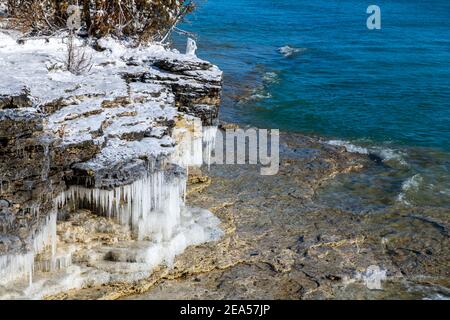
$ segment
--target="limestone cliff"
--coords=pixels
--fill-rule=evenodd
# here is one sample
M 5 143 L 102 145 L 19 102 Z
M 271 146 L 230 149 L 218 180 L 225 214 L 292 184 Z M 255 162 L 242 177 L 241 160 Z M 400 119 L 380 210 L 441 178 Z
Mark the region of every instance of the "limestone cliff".
M 49 269 L 63 268 L 71 264 L 57 255 L 56 219 L 63 220 L 75 209 L 88 208 L 129 228 L 131 239 L 150 241 L 147 250 L 156 246 L 178 246 L 171 251 L 174 255 L 188 245 L 207 240 L 212 237 L 206 233 L 198 239 L 190 239 L 191 227 L 207 229 L 194 215 L 185 211 L 183 201 L 187 166 L 201 161 L 202 144 L 212 143 L 201 138 L 185 142 L 185 133 L 201 126 L 213 126 L 218 113 L 223 73 L 215 66 L 194 56 L 188 56 L 158 46 L 130 49 L 110 39 L 99 41 L 94 48 L 77 43 L 92 63 L 90 70 L 78 76 L 63 69 L 67 47 L 63 39 L 30 40 L 18 45 L 16 35 L 0 30 L 0 286 L 5 286 L 32 274 L 38 260 L 37 255 L 50 250 Z M 151 259 L 148 255 L 140 260 L 148 266 L 174 257 Z M 193 147 L 191 143 L 200 144 L 200 148 Z M 184 237 L 181 245 L 179 235 Z

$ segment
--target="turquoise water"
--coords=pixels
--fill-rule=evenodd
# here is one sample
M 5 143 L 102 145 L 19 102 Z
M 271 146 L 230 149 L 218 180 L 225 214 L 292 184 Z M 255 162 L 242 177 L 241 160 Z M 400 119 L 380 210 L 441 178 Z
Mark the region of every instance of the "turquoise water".
M 221 116 L 223 120 L 350 140 L 366 140 L 405 146 L 418 146 L 450 151 L 450 2 L 446 0 L 405 0 L 373 1 L 343 0 L 339 1 L 241 0 L 210 0 L 200 2 L 198 9 L 181 28 L 198 34 L 199 56 L 218 64 L 225 72 L 225 98 Z M 367 7 L 376 3 L 382 11 L 382 30 L 369 31 L 366 25 Z M 288 57 L 278 51 L 283 46 L 289 46 L 295 51 Z
M 348 145 L 348 149 L 377 154 L 383 162 L 359 174 L 345 176 L 335 181 L 324 194 L 328 203 L 338 206 L 378 210 L 390 206 L 417 207 L 429 206 L 450 208 L 450 0 L 381 0 L 366 2 L 358 0 L 323 1 L 257 0 L 200 0 L 198 10 L 180 27 L 197 35 L 198 55 L 218 65 L 225 73 L 224 100 L 220 116 L 224 121 L 316 135 Z M 367 30 L 367 6 L 377 4 L 381 9 L 381 30 Z M 184 44 L 185 39 L 177 38 L 178 46 Z

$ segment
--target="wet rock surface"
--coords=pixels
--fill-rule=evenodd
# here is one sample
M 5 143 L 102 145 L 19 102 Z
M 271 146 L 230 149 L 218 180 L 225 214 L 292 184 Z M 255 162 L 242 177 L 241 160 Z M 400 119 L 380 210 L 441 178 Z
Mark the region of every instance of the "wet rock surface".
M 210 171 L 191 171 L 188 204 L 208 208 L 220 218 L 225 235 L 220 241 L 190 248 L 176 259 L 173 268 L 162 268 L 148 278 L 132 285 L 121 284 L 69 292 L 59 297 L 70 299 L 98 298 L 113 299 L 119 298 L 132 299 L 400 299 L 437 299 L 449 296 L 448 251 L 448 210 L 444 208 L 394 207 L 362 212 L 349 206 L 346 210 L 329 205 L 320 198 L 329 183 L 351 175 L 358 175 L 378 164 L 366 155 L 348 153 L 344 147 L 331 146 L 317 139 L 293 134 L 282 134 L 280 174 L 273 176 L 260 176 L 258 166 L 232 165 L 212 166 Z M 371 287 L 371 280 L 377 281 L 378 274 L 381 287 Z

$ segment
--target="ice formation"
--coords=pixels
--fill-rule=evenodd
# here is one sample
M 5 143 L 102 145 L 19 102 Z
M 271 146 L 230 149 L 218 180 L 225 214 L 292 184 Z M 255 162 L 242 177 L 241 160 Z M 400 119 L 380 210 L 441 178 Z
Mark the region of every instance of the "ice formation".
M 81 186 L 72 186 L 54 199 L 55 209 L 38 232 L 33 237 L 33 249 L 23 254 L 0 256 L 0 285 L 5 285 L 25 276 L 29 276 L 29 287 L 33 286 L 33 272 L 38 271 L 45 272 L 62 270 L 72 265 L 71 253 L 56 255 L 56 223 L 58 210 L 64 207 L 87 207 L 104 216 L 115 219 L 121 224 L 129 226 L 138 241 L 148 241 L 146 249 L 139 252 L 137 262 L 144 263 L 149 271 L 161 263 L 172 264 L 175 256 L 181 253 L 189 246 L 217 239 L 220 235 L 219 220 L 206 210 L 185 208 L 183 200 L 186 190 L 186 175 L 178 173 L 169 173 L 161 170 L 156 171 L 153 163 L 148 165 L 148 173 L 133 183 L 110 189 L 95 188 L 91 189 Z M 172 162 L 186 168 L 191 165 L 202 165 L 203 143 L 206 149 L 205 154 L 211 152 L 217 128 L 206 128 L 203 136 L 201 122 L 192 120 L 195 127 L 175 129 L 174 135 L 179 141 L 172 155 Z M 35 255 L 42 252 L 47 248 L 51 248 L 51 258 L 35 261 Z M 30 214 L 39 218 L 39 207 L 31 207 Z M 196 132 L 193 140 L 185 130 Z M 150 145 L 145 148 L 149 152 L 155 149 Z M 44 153 L 47 158 L 49 153 L 45 148 Z M 48 166 L 44 164 L 44 170 L 47 171 Z M 85 283 L 78 279 L 76 283 Z M 127 152 L 128 157 L 134 152 Z M 138 142 L 127 142 L 131 145 Z
M 176 164 L 182 167 L 186 168 L 189 166 L 201 166 L 203 161 L 202 150 L 203 145 L 202 132 L 202 127 L 200 121 L 195 121 L 184 127 L 175 128 L 173 133 L 174 139 L 178 144 L 175 152 L 173 153 L 171 161 Z
M 57 206 L 62 207 L 69 203 L 76 207 L 87 205 L 92 207 L 98 213 L 111 218 L 115 218 L 120 224 L 130 226 L 138 240 L 151 239 L 158 242 L 171 240 L 182 219 L 183 210 L 186 213 L 183 200 L 186 190 L 186 177 L 182 175 L 177 175 L 167 179 L 163 171 L 148 172 L 145 176 L 131 184 L 114 188 L 110 190 L 97 188 L 91 189 L 80 186 L 72 186 L 57 199 Z M 203 155 L 209 165 L 217 131 L 217 127 L 207 127 L 203 130 L 200 122 L 194 120 L 192 128 L 178 128 L 174 130 L 174 139 L 179 142 L 172 156 L 172 162 L 177 164 L 184 168 L 203 165 Z
M 183 206 L 180 211 L 181 215 L 179 217 L 180 223 L 174 231 L 173 236 L 163 241 L 153 241 L 138 257 L 138 261 L 146 263 L 151 269 L 162 263 L 172 266 L 175 257 L 180 254 L 189 246 L 217 240 L 222 236 L 222 232 L 219 227 L 220 221 L 210 211 L 196 208 L 189 208 Z
M 196 54 L 197 46 L 196 41 L 190 38 L 188 38 L 187 42 L 186 55 L 193 56 L 197 55 Z
M 28 276 L 30 285 L 33 283 L 34 263 L 35 256 L 43 251 L 47 248 L 51 248 L 52 260 L 56 251 L 56 224 L 57 216 L 56 212 L 52 212 L 46 219 L 44 224 L 32 237 L 32 243 L 33 245 L 30 251 L 20 254 L 9 254 L 0 256 L 0 285 L 4 285 L 21 277 Z
M 79 186 L 71 186 L 58 201 L 59 208 L 69 203 L 79 207 L 85 204 L 92 206 L 95 211 L 108 217 L 117 219 L 118 222 L 124 225 L 129 225 L 135 234 L 138 240 L 142 240 L 146 238 L 156 239 L 160 241 L 169 239 L 173 236 L 174 229 L 180 222 L 181 206 L 186 184 L 185 178 L 174 177 L 171 181 L 167 181 L 163 172 L 156 172 L 148 174 L 139 180 L 129 185 L 117 187 L 111 190 L 97 189 L 99 188 L 91 189 Z
M 15 280 L 24 276 L 29 276 L 30 282 L 31 284 L 32 280 L 32 275 L 33 271 L 34 259 L 35 254 L 32 252 L 21 254 L 9 254 L 0 256 L 0 285 L 4 285 Z
M 136 252 L 136 264 L 142 263 L 147 276 L 153 267 L 161 263 L 172 264 L 175 257 L 188 246 L 216 239 L 220 234 L 219 221 L 210 211 L 187 208 L 183 201 L 186 191 L 186 176 L 182 171 L 190 166 L 199 166 L 210 161 L 217 128 L 213 127 L 203 129 L 201 119 L 187 114 L 194 114 L 203 119 L 207 110 L 218 108 L 222 77 L 222 73 L 218 68 L 195 56 L 196 45 L 194 40 L 189 41 L 187 56 L 157 45 L 139 48 L 130 48 L 111 39 L 102 39 L 97 43 L 106 50 L 98 51 L 86 46 L 86 53 L 92 56 L 93 67 L 90 72 L 77 76 L 65 70 L 61 64 L 65 57 L 66 45 L 62 38 L 30 39 L 19 45 L 16 41 L 18 34 L 0 31 L 0 58 L 3 71 L 0 75 L 0 95 L 10 97 L 24 95 L 31 103 L 19 108 L 2 110 L 2 116 L 21 122 L 43 118 L 43 130 L 39 132 L 38 151 L 43 159 L 36 164 L 41 169 L 37 179 L 44 184 L 52 180 L 55 172 L 61 169 L 80 172 L 70 183 L 70 187 L 55 198 L 53 211 L 32 236 L 28 251 L 11 253 L 0 256 L 0 297 L 9 296 L 32 297 L 60 290 L 80 287 L 95 278 L 98 283 L 106 283 L 112 279 L 120 279 L 126 272 L 103 272 L 100 281 L 96 273 L 89 279 L 90 268 L 72 260 L 72 248 L 56 248 L 56 220 L 65 216 L 64 210 L 73 207 L 93 209 L 95 213 L 111 218 L 131 229 L 134 239 L 145 247 Z M 36 222 L 47 212 L 37 206 L 26 209 Z M 72 272 L 59 281 L 53 281 L 56 274 L 66 268 Z M 43 272 L 50 272 L 53 285 L 51 290 L 45 283 Z M 4 184 L 0 178 L 0 190 L 9 192 L 10 184 Z M 23 158 L 27 154 L 11 154 L 12 158 Z M 178 119 L 183 123 L 173 128 Z M 180 112 L 179 103 L 186 109 Z M 96 261 L 99 265 L 110 261 Z M 77 40 L 77 46 L 83 46 L 82 42 Z M 16 283 L 20 283 L 20 289 L 16 290 Z M 211 108 L 201 111 L 204 105 Z

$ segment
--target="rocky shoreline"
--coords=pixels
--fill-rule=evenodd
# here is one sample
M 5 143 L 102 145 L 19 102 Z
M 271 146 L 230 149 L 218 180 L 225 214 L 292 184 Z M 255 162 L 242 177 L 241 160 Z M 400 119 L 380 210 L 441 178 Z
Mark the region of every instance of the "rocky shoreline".
M 387 165 L 375 155 L 352 153 L 346 145 L 331 144 L 319 138 L 287 133 L 281 135 L 280 172 L 273 176 L 261 176 L 259 165 L 215 165 L 196 168 L 203 160 L 203 150 L 211 150 L 217 128 L 222 85 L 222 71 L 205 61 L 157 46 L 141 49 L 127 49 L 112 40 L 102 40 L 94 47 L 84 47 L 93 60 L 92 72 L 77 77 L 61 69 L 66 46 L 60 39 L 31 40 L 19 45 L 12 32 L 0 32 L 0 53 L 4 72 L 0 76 L 0 298 L 97 299 L 380 299 L 401 298 L 434 299 L 450 297 L 448 265 L 448 207 L 386 205 L 380 209 L 362 208 L 344 200 L 339 206 L 327 200 L 328 184 Z M 207 126 L 207 134 L 196 136 L 197 128 Z M 221 130 L 237 126 L 222 123 Z
M 366 155 L 349 153 L 345 147 L 331 146 L 321 139 L 286 133 L 281 135 L 281 165 L 279 174 L 270 178 L 258 175 L 258 168 L 249 166 L 213 166 L 207 175 L 212 179 L 192 184 L 189 204 L 208 208 L 221 219 L 226 235 L 218 245 L 208 244 L 198 249 L 193 248 L 179 259 L 179 269 L 185 272 L 173 272 L 156 283 L 145 294 L 131 295 L 129 299 L 439 299 L 449 297 L 448 250 L 448 210 L 444 208 L 397 207 L 371 212 L 337 208 L 321 200 L 320 196 L 330 182 L 353 174 L 357 175 L 379 164 L 377 160 Z M 382 275 L 380 288 L 370 288 L 371 268 L 378 267 Z
M 448 262 L 448 218 L 446 209 L 415 208 L 405 209 L 395 208 L 370 214 L 331 207 L 319 200 L 324 186 L 341 177 L 363 172 L 378 163 L 366 155 L 349 153 L 345 147 L 332 146 L 320 139 L 291 134 L 281 134 L 281 172 L 275 176 L 260 176 L 258 166 L 238 165 L 214 166 L 191 172 L 188 191 L 188 205 L 209 208 L 220 220 L 224 235 L 219 241 L 188 248 L 185 252 L 177 257 L 171 267 L 160 266 L 150 277 L 133 283 L 117 283 L 111 286 L 101 286 L 71 291 L 48 298 L 69 299 L 438 299 L 448 297 L 449 291 L 447 260 Z M 371 270 L 375 265 L 383 275 L 380 288 L 370 288 Z

